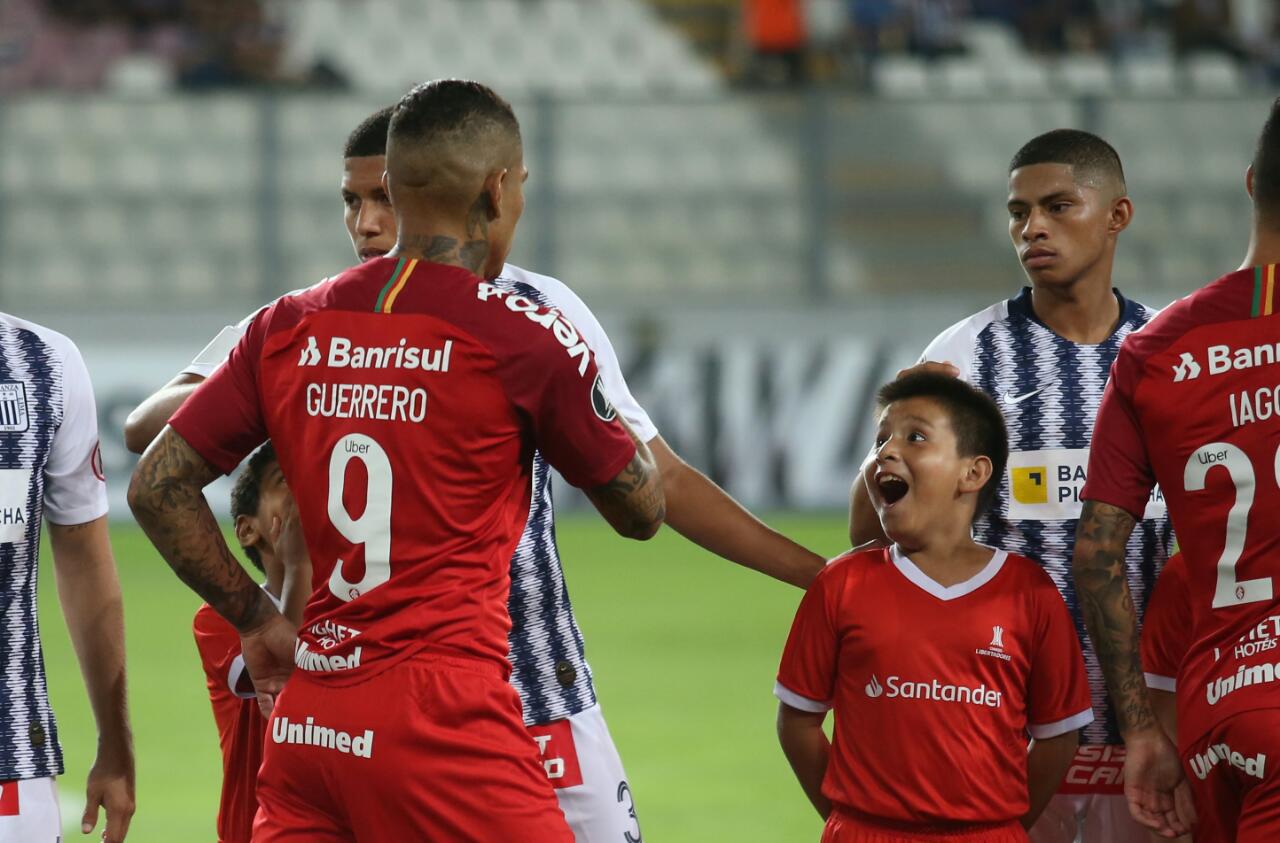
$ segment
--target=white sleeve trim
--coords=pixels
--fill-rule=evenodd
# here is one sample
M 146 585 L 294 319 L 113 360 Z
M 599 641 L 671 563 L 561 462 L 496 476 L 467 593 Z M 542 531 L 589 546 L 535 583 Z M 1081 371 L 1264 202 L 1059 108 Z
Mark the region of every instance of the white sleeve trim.
M 815 701 L 800 695 L 787 688 L 779 682 L 775 682 L 774 694 L 781 702 L 795 709 L 812 713 L 825 713 L 831 709 L 830 703 Z
M 949 327 L 928 344 L 918 361 L 950 362 L 959 369 L 959 379 L 967 381 L 971 378 L 975 343 L 979 334 L 990 324 L 1008 318 L 1008 300 L 1002 300 L 981 311 L 966 318 Z
M 1080 729 L 1092 722 L 1095 718 L 1091 706 L 1072 716 L 1056 722 L 1047 724 L 1032 724 L 1028 726 L 1028 731 L 1034 739 L 1043 740 L 1055 737 Z
M 236 655 L 229 669 L 227 679 L 228 687 L 231 693 L 238 698 L 243 699 L 253 699 L 257 696 L 253 690 L 245 693 L 238 690 L 241 678 L 248 675 L 243 655 Z
M 1149 688 L 1176 694 L 1176 679 L 1174 678 L 1151 673 L 1143 673 L 1146 684 Z

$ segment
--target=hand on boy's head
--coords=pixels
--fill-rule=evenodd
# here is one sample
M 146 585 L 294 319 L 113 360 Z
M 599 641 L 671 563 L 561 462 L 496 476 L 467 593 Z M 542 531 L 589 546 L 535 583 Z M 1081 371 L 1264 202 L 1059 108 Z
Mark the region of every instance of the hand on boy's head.
M 925 361 L 901 370 L 897 373 L 896 378 L 900 379 L 907 376 L 923 373 L 929 373 L 945 375 L 951 377 L 959 377 L 959 369 L 950 362 L 942 361 Z

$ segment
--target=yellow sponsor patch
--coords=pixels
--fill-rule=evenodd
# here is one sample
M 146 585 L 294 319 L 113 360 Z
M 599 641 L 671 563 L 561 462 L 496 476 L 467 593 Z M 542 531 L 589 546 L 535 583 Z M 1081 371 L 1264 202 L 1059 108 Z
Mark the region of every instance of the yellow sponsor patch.
M 1011 475 L 1012 494 L 1015 501 L 1022 504 L 1044 504 L 1048 502 L 1047 466 L 1029 466 L 1012 468 Z

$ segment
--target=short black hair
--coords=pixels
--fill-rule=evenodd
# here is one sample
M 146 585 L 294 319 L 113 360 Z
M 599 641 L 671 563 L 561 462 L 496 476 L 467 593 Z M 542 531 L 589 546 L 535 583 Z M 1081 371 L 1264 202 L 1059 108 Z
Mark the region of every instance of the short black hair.
M 344 159 L 360 157 L 381 156 L 385 155 L 389 126 L 394 106 L 387 106 L 375 112 L 363 120 L 348 136 L 343 153 Z
M 932 372 L 919 372 L 899 378 L 884 385 L 877 393 L 877 408 L 881 411 L 892 403 L 913 398 L 928 398 L 937 402 L 945 409 L 956 437 L 958 452 L 963 456 L 986 456 L 992 463 L 992 474 L 979 493 L 975 517 L 985 511 L 996 495 L 1002 481 L 1008 459 L 1008 435 L 1003 415 L 994 400 L 986 393 L 957 378 Z
M 1280 97 L 1272 103 L 1268 118 L 1259 137 L 1252 164 L 1253 172 L 1253 198 L 1259 217 L 1272 226 L 1280 226 Z
M 231 494 L 231 514 L 234 520 L 242 515 L 251 517 L 256 516 L 260 503 L 260 496 L 262 484 L 270 467 L 278 462 L 272 442 L 268 441 L 253 454 L 234 483 Z M 254 547 L 241 546 L 249 560 L 259 571 L 266 573 L 259 551 Z
M 517 143 L 521 142 L 519 123 L 510 104 L 490 88 L 478 82 L 452 79 L 423 82 L 404 95 L 394 107 L 389 122 L 388 136 L 400 139 L 427 142 L 455 139 L 471 141 L 495 130 L 505 133 Z
M 1096 174 L 1115 181 L 1122 191 L 1127 191 L 1123 169 L 1118 152 L 1106 141 L 1093 133 L 1075 129 L 1064 128 L 1053 130 L 1037 136 L 1022 146 L 1014 156 L 1009 165 L 1010 173 L 1020 168 L 1037 164 L 1059 164 L 1071 166 L 1078 174 Z

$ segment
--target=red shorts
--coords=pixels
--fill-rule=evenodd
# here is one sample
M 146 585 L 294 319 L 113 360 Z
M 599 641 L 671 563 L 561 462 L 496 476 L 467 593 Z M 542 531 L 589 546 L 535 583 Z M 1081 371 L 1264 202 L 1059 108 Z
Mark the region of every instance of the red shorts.
M 495 666 L 473 660 L 425 655 L 410 658 L 358 684 L 336 685 L 299 671 L 290 678 L 268 724 L 263 765 L 258 780 L 259 808 L 254 828 L 254 843 L 335 843 L 353 841 L 444 841 L 574 843 L 540 759 L 538 748 L 523 726 L 518 695 Z
M 944 827 L 938 826 L 917 826 L 881 821 L 854 814 L 836 806 L 829 817 L 821 838 L 821 843 L 1027 843 L 1027 833 L 1017 821 Z
M 1197 843 L 1272 843 L 1280 839 L 1280 778 L 1275 770 L 1280 764 L 1280 709 L 1259 709 L 1238 714 L 1218 724 L 1208 733 L 1183 749 L 1183 762 L 1191 786 L 1198 818 L 1194 834 Z

